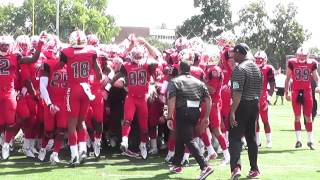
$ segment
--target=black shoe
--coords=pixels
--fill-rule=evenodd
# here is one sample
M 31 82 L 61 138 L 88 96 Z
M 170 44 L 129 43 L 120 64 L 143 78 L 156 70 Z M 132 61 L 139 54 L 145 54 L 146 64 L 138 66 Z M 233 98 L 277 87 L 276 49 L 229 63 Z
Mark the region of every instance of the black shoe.
M 301 148 L 302 147 L 302 143 L 299 141 L 297 141 L 295 147 L 296 148 Z
M 314 144 L 312 142 L 308 142 L 307 145 L 310 149 L 311 150 L 315 150 Z

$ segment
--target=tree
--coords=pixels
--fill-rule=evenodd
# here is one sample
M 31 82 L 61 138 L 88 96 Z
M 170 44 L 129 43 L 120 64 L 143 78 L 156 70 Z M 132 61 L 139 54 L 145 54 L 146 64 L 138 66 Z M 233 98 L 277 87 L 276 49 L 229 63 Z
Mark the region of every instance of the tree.
M 110 41 L 120 30 L 115 24 L 115 20 L 112 16 L 105 14 L 108 0 L 60 0 L 60 28 L 62 33 L 61 38 L 66 39 L 71 32 L 76 28 L 82 29 L 88 33 L 96 33 L 102 42 Z M 0 30 L 8 33 L 13 32 L 18 35 L 21 34 L 31 34 L 32 24 L 32 11 L 33 7 L 32 0 L 25 0 L 22 7 L 17 8 L 11 5 L 0 7 Z M 35 33 L 38 34 L 43 30 L 51 31 L 55 31 L 56 17 L 56 0 L 37 0 L 35 4 Z M 16 29 L 22 29 L 17 34 Z
M 250 47 L 254 47 L 254 48 L 263 50 L 267 49 L 269 43 L 269 39 L 270 31 L 268 27 L 268 23 L 270 26 L 269 18 L 265 6 L 265 2 L 262 0 L 258 0 L 258 1 L 251 3 L 246 7 L 242 8 L 239 13 L 239 17 L 240 17 L 239 21 L 237 22 L 237 26 L 241 28 L 241 32 L 239 38 L 239 42 L 246 42 Z
M 205 41 L 213 41 L 215 37 L 221 34 L 224 31 L 233 29 L 233 25 L 231 19 L 232 14 L 230 8 L 230 4 L 228 0 L 199 0 L 198 3 L 201 9 L 200 14 L 192 16 L 191 18 L 186 20 L 181 27 L 178 27 L 177 32 L 178 36 L 185 36 L 191 38 L 196 36 L 201 38 Z
M 279 66 L 280 67 L 285 68 L 286 62 L 286 55 L 294 54 L 298 48 L 302 45 L 304 41 L 310 38 L 310 35 L 296 19 L 297 11 L 297 7 L 293 3 L 289 3 L 286 7 L 282 4 L 278 4 L 275 9 L 273 13 L 276 16 L 270 21 L 273 27 L 270 34 L 270 40 L 267 52 L 269 57 L 273 61 L 275 66 Z

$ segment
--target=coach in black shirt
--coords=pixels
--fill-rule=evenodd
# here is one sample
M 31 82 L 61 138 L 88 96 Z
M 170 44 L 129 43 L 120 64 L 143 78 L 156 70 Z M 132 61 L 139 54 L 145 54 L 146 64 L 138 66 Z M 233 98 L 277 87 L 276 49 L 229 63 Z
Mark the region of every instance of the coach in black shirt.
M 180 65 L 180 75 L 170 81 L 168 85 L 168 111 L 167 124 L 170 129 L 175 131 L 176 135 L 176 139 L 175 154 L 173 160 L 173 165 L 170 169 L 171 172 L 178 173 L 182 173 L 182 166 L 181 162 L 183 158 L 184 150 L 184 145 L 186 145 L 197 162 L 200 166 L 201 171 L 198 179 L 204 179 L 213 172 L 213 168 L 206 163 L 203 156 L 200 152 L 198 147 L 195 142 L 193 138 L 195 127 L 199 120 L 200 112 L 200 105 L 202 101 L 205 101 L 206 108 L 204 118 L 201 120 L 206 128 L 209 123 L 209 114 L 211 107 L 211 99 L 209 95 L 208 90 L 204 83 L 189 74 L 190 68 L 194 61 L 194 57 L 191 52 L 189 52 L 186 50 L 179 53 Z M 173 115 L 176 111 L 176 126 L 174 130 L 173 126 Z
M 231 179 L 238 179 L 241 173 L 241 167 L 240 154 L 242 145 L 241 138 L 244 135 L 247 141 L 249 158 L 251 168 L 248 177 L 251 178 L 257 178 L 260 174 L 257 164 L 257 160 L 258 148 L 256 142 L 255 129 L 259 111 L 259 98 L 261 94 L 263 77 L 259 69 L 255 63 L 252 55 L 247 44 L 242 43 L 235 46 L 233 51 L 234 53 L 234 59 L 238 64 L 233 71 L 231 80 L 232 90 L 232 102 L 230 114 L 229 145 L 229 150 L 231 158 L 230 163 L 232 174 Z

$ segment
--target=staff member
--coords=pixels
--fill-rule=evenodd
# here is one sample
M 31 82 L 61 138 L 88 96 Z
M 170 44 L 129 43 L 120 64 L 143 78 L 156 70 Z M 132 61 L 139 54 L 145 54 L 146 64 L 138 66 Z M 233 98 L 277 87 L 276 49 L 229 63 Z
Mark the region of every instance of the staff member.
M 246 44 L 240 43 L 234 47 L 234 60 L 238 63 L 233 72 L 231 80 L 232 88 L 232 102 L 230 114 L 229 145 L 229 150 L 231 158 L 230 163 L 232 174 L 231 179 L 238 179 L 241 174 L 241 163 L 240 159 L 241 145 L 241 138 L 244 134 L 247 142 L 249 158 L 251 168 L 248 177 L 251 178 L 257 178 L 260 174 L 257 164 L 257 159 L 258 149 L 255 135 L 255 129 L 259 111 L 259 98 L 261 94 L 263 77 L 258 67 L 254 62 L 254 60 L 249 48 Z
M 184 50 L 179 53 L 180 65 L 180 75 L 170 81 L 168 85 L 168 114 L 167 121 L 168 127 L 172 130 L 174 129 L 173 124 L 174 112 L 176 112 L 176 126 L 175 130 L 176 134 L 176 139 L 175 154 L 173 160 L 173 165 L 170 169 L 171 172 L 176 173 L 182 173 L 182 161 L 184 153 L 184 146 L 185 144 L 195 158 L 201 169 L 200 176 L 196 179 L 204 179 L 213 172 L 213 168 L 206 163 L 203 156 L 200 152 L 198 147 L 195 142 L 193 138 L 195 127 L 199 119 L 200 113 L 200 103 L 204 100 L 206 105 L 204 118 L 201 120 L 203 127 L 207 127 L 209 123 L 209 114 L 211 107 L 211 99 L 209 95 L 208 90 L 203 82 L 194 77 L 190 75 L 190 67 L 194 61 L 194 53 L 189 50 Z

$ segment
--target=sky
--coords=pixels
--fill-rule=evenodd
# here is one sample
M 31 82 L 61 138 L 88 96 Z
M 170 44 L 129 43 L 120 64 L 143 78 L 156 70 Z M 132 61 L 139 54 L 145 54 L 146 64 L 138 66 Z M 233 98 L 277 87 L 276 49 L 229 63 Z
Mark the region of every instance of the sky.
M 168 28 L 173 28 L 177 25 L 181 25 L 184 21 L 198 11 L 193 8 L 193 0 L 109 0 L 107 13 L 116 17 L 117 24 L 121 26 L 132 26 L 155 27 L 159 26 L 164 22 Z M 315 46 L 320 47 L 320 23 L 317 22 L 318 18 L 317 12 L 319 11 L 320 0 L 265 0 L 268 13 L 272 15 L 272 11 L 279 2 L 286 4 L 292 1 L 298 8 L 298 12 L 297 19 L 308 31 L 312 33 L 311 39 L 305 43 L 306 46 L 313 47 Z M 238 15 L 237 12 L 242 8 L 255 0 L 229 0 L 234 20 L 238 19 Z M 11 2 L 18 4 L 22 4 L 23 0 L 1 0 L 0 4 Z

